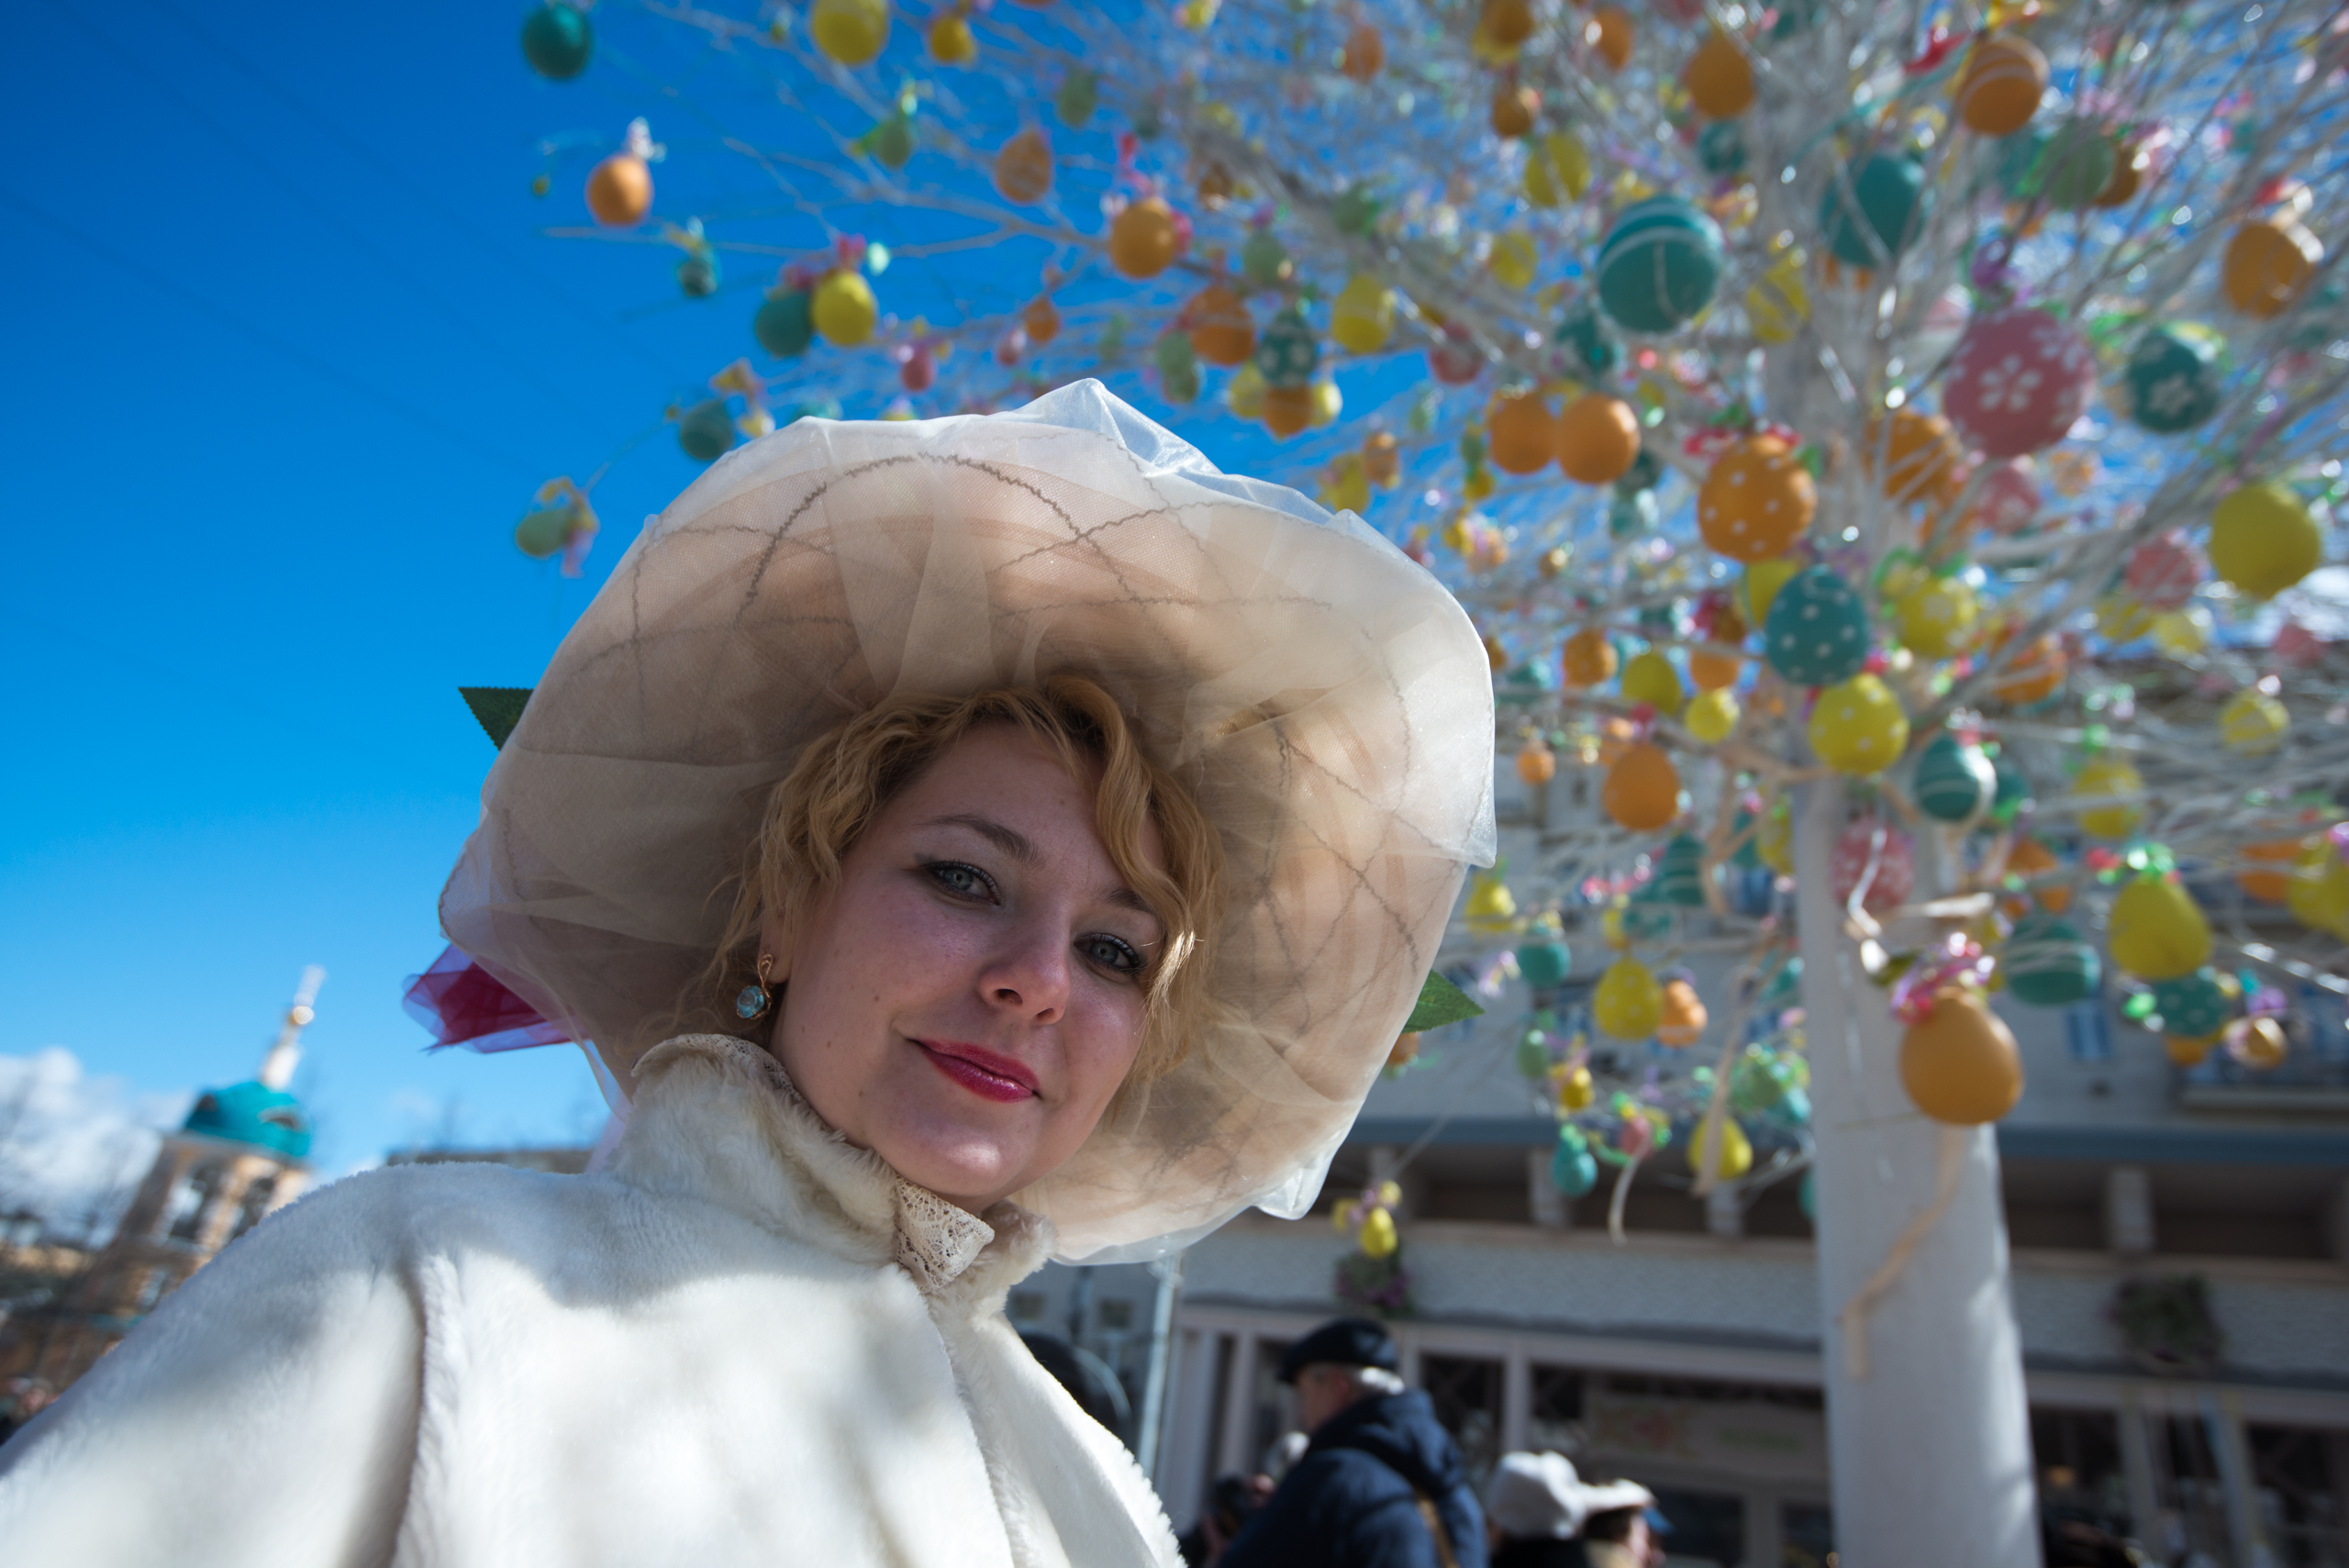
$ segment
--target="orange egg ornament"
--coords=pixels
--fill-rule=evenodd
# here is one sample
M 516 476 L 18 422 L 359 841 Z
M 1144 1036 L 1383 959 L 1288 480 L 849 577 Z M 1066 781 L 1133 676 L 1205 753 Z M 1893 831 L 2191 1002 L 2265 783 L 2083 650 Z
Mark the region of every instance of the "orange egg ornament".
M 1361 456 L 1365 478 L 1372 484 L 1391 488 L 1399 483 L 1400 472 L 1399 441 L 1391 432 L 1375 431 L 1365 439 L 1361 449 Z
M 2005 867 L 2006 873 L 2028 880 L 2060 869 L 2062 862 L 2051 851 L 2035 839 L 2023 838 L 2016 840 L 2009 851 Z M 2035 895 L 2040 906 L 2052 914 L 2060 915 L 2068 909 L 2072 901 L 2072 889 L 2060 885 L 2049 885 L 2036 890 Z M 2020 914 L 2029 906 L 2023 900 L 2009 900 L 2009 908 Z
M 2280 906 L 2288 901 L 2291 869 L 2301 854 L 2304 840 L 2288 838 L 2243 844 L 2238 852 L 2242 859 L 2262 869 L 2247 869 L 2237 873 L 2237 883 L 2246 896 Z
M 2027 39 L 2011 34 L 1991 39 L 1976 49 L 1967 64 L 1955 95 L 1962 121 L 1971 130 L 1988 138 L 2004 138 L 2022 128 L 2035 114 L 2049 84 L 2050 68 L 2046 56 Z
M 1585 39 L 1613 70 L 1620 72 L 1629 63 L 1634 39 L 1633 24 L 1628 13 L 1616 6 L 1606 6 L 1597 8 L 1585 29 Z
M 1504 139 L 1520 139 L 1530 133 L 1534 126 L 1541 101 L 1538 94 L 1531 88 L 1505 83 L 1495 93 L 1490 110 L 1490 125 L 1495 134 Z
M 2324 246 L 2311 232 L 2288 216 L 2247 222 L 2232 239 L 2221 260 L 2221 288 L 2235 309 L 2261 319 L 2279 316 L 2299 300 L 2324 259 Z
M 2023 707 L 2046 699 L 2062 684 L 2069 664 L 2061 643 L 2053 634 L 2043 635 L 2008 662 L 2004 673 L 1993 683 L 1992 693 L 2002 701 Z
M 1683 71 L 1683 83 L 1698 112 L 1714 119 L 1727 119 L 1742 114 L 1755 100 L 1755 84 L 1752 66 L 1742 46 L 1716 28 L 1690 59 Z
M 1123 275 L 1135 281 L 1153 277 L 1170 268 L 1182 250 L 1182 235 L 1174 212 L 1163 200 L 1152 197 L 1131 203 L 1112 221 L 1108 246 L 1112 265 Z
M 1652 831 L 1671 823 L 1678 815 L 1679 776 L 1668 754 L 1651 742 L 1639 742 L 1627 747 L 1610 768 L 1602 789 L 1602 806 L 1610 819 L 1631 831 Z
M 1865 460 L 1871 470 L 1881 470 L 1884 495 L 1900 505 L 1922 501 L 1943 507 L 1956 498 L 1964 484 L 1965 450 L 1947 419 L 1904 407 L 1892 412 L 1887 420 L 1872 420 L 1865 434 Z
M 1700 691 L 1725 690 L 1734 684 L 1742 669 L 1742 656 L 1733 646 L 1709 643 L 1691 650 L 1688 656 L 1688 670 L 1691 682 Z
M 1684 1048 L 1696 1044 L 1702 1037 L 1709 1022 L 1709 1012 L 1693 985 L 1687 980 L 1676 978 L 1664 983 L 1662 992 L 1662 1016 L 1653 1034 L 1658 1041 L 1668 1048 Z
M 1557 420 L 1544 397 L 1537 391 L 1497 396 L 1489 406 L 1486 424 L 1489 456 L 1494 464 L 1511 475 L 1526 475 L 1540 472 L 1555 458 L 1557 440 Z
M 1555 447 L 1559 463 L 1569 477 L 1589 485 L 1610 484 L 1629 472 L 1639 456 L 1641 440 L 1638 418 L 1627 402 L 1598 393 L 1586 393 L 1565 406 L 1555 423 Z
M 1484 0 L 1479 16 L 1485 33 L 1496 43 L 1505 48 L 1511 48 L 1521 44 L 1534 30 L 1535 21 L 1529 0 Z
M 1056 306 L 1048 297 L 1041 297 L 1026 306 L 1021 315 L 1021 324 L 1031 344 L 1040 349 L 1048 345 L 1056 339 L 1061 329 L 1062 320 Z
M 1561 654 L 1562 673 L 1566 684 L 1581 687 L 1600 685 L 1614 678 L 1620 662 L 1617 650 L 1601 630 L 1592 628 L 1575 632 L 1566 639 Z
M 992 175 L 995 187 L 1004 199 L 1017 205 L 1032 205 L 1042 201 L 1049 194 L 1052 183 L 1052 153 L 1048 140 L 1041 129 L 1031 127 L 1017 133 L 1001 147 L 993 163 Z
M 1344 45 L 1341 69 L 1344 75 L 1358 83 L 1367 84 L 1380 73 L 1386 61 L 1386 51 L 1382 35 L 1375 27 L 1365 21 L 1357 23 L 1350 33 Z
M 1556 755 L 1546 743 L 1536 739 L 1519 752 L 1515 760 L 1515 769 L 1521 782 L 1531 787 L 1538 787 L 1551 782 L 1556 776 Z
M 632 228 L 645 221 L 653 198 L 653 184 L 646 161 L 631 152 L 618 152 L 603 160 L 592 171 L 585 185 L 585 204 L 599 225 L 615 228 Z
M 1705 542 L 1720 554 L 1748 564 L 1782 555 L 1808 531 L 1816 511 L 1817 491 L 1810 473 L 1784 439 L 1768 434 L 1742 439 L 1717 459 L 1699 492 L 1697 516 Z
M 1182 317 L 1197 357 L 1207 363 L 1227 367 L 1245 363 L 1252 355 L 1256 342 L 1252 318 L 1238 293 L 1225 284 L 1212 284 L 1192 297 L 1186 306 Z
M 1285 439 L 1305 429 L 1312 418 L 1314 387 L 1309 384 L 1291 386 L 1270 386 L 1265 390 L 1262 420 L 1267 430 L 1277 438 Z
M 1906 1029 L 1899 1052 L 1899 1076 L 1912 1102 L 1929 1118 L 1950 1125 L 1975 1126 L 1996 1121 L 2013 1108 L 2023 1090 L 2023 1073 L 2017 1044 L 2008 1027 L 1974 995 L 1954 986 L 1938 992 L 1926 1017 Z

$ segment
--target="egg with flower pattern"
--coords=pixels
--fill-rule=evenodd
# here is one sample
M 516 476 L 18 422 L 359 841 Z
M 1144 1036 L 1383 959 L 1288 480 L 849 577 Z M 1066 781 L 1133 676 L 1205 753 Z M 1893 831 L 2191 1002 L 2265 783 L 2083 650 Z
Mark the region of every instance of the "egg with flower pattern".
M 2079 333 L 2042 308 L 2010 307 L 1974 320 L 1956 348 L 1943 397 L 1943 411 L 1959 431 L 1989 458 L 2007 459 L 2039 451 L 2060 441 L 2088 407 L 2096 385 L 2093 352 Z

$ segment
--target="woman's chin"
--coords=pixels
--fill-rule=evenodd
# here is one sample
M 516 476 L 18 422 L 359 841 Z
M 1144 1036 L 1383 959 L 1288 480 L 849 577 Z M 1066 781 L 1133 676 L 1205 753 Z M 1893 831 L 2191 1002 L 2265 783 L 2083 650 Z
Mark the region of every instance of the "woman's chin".
M 1027 1183 L 1032 1140 L 1003 1128 L 972 1125 L 977 1118 L 933 1111 L 896 1119 L 884 1131 L 876 1130 L 873 1147 L 890 1166 L 907 1180 L 974 1210 L 985 1207 Z

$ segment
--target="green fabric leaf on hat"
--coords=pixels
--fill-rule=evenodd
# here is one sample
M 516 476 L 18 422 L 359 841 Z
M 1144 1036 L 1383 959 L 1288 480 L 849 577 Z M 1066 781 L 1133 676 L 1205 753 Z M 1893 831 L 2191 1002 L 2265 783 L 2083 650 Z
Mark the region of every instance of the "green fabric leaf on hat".
M 1486 1010 L 1458 987 L 1439 973 L 1431 972 L 1424 982 L 1419 996 L 1404 1026 L 1403 1032 L 1420 1032 L 1481 1016 Z
M 531 688 L 482 687 L 460 687 L 459 693 L 474 717 L 497 748 L 501 749 L 518 723 L 531 694 Z

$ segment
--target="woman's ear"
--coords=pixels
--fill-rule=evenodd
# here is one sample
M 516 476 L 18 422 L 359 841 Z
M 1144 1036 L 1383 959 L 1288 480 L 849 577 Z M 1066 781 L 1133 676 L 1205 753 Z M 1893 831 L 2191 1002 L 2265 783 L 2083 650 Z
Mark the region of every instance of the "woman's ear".
M 762 911 L 759 937 L 759 956 L 772 959 L 764 977 L 764 983 L 771 988 L 779 987 L 787 982 L 791 967 L 791 938 L 788 927 L 777 910 L 770 906 Z

